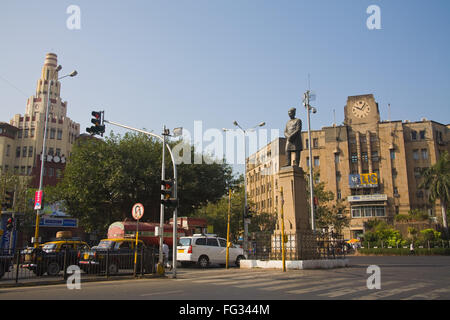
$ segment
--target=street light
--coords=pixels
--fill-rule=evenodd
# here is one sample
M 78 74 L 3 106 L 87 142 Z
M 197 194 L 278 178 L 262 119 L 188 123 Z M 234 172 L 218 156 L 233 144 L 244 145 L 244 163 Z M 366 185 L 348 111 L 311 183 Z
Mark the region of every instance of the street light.
M 39 188 L 39 192 L 42 192 L 43 186 L 44 159 L 44 155 L 46 147 L 47 134 L 48 120 L 48 115 L 51 99 L 50 101 L 51 92 L 51 88 L 54 83 L 53 78 L 49 83 L 47 95 L 47 103 L 45 117 L 44 135 L 43 140 L 43 144 L 41 156 L 41 166 L 40 173 Z M 34 247 L 38 249 L 39 243 L 39 220 L 41 209 L 37 209 L 36 218 L 35 236 Z M 74 77 L 79 73 L 75 70 L 70 73 L 61 77 L 56 80 L 57 81 L 66 77 Z M 62 69 L 61 65 L 57 65 L 59 66 L 55 69 L 56 73 Z M 42 201 L 41 204 L 42 207 Z
M 309 162 L 310 197 L 311 222 L 311 227 L 313 232 L 315 229 L 314 204 L 313 180 L 313 172 L 312 165 L 313 163 L 312 158 L 311 139 L 310 116 L 310 112 L 315 114 L 318 110 L 310 105 L 310 101 L 315 100 L 315 95 L 308 90 L 304 93 L 303 100 L 303 104 L 307 110 L 308 135 Z
M 247 148 L 246 145 L 246 133 L 249 132 L 254 131 L 257 127 L 261 127 L 265 125 L 266 124 L 265 122 L 261 122 L 257 125 L 251 128 L 247 129 L 246 130 L 242 128 L 236 120 L 232 122 L 236 126 L 244 133 L 244 209 L 243 213 L 244 225 L 244 243 L 243 241 L 244 253 L 244 254 L 247 259 L 248 251 L 248 224 L 249 222 L 247 218 L 246 220 L 246 213 L 248 208 L 247 193 L 247 187 L 246 166 L 246 158 L 247 160 L 246 153 Z M 223 131 L 229 131 L 229 129 L 227 129 L 223 128 Z

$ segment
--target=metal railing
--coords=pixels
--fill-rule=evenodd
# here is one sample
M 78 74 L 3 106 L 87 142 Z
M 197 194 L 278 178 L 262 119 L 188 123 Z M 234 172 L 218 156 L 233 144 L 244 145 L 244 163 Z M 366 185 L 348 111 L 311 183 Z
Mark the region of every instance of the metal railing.
M 40 249 L 28 247 L 28 248 L 13 250 L 0 250 L 0 283 L 8 281 L 17 283 L 21 280 L 36 279 L 68 279 L 68 267 L 75 266 L 79 268 L 83 277 L 111 277 L 119 275 L 127 275 L 142 276 L 146 274 L 152 274 L 156 273 L 156 265 L 158 257 L 158 253 L 153 247 L 139 248 L 136 253 L 136 266 L 135 263 L 135 252 L 133 249 L 125 250 L 96 250 L 84 251 L 64 249 L 57 251 L 44 251 Z
M 345 258 L 347 247 L 342 237 L 335 235 L 309 231 L 303 231 L 305 232 L 285 233 L 284 239 L 285 251 L 285 259 L 289 260 L 333 259 Z M 282 260 L 282 238 L 281 234 L 272 232 L 256 232 L 251 234 L 250 246 L 249 251 L 248 258 L 258 260 Z

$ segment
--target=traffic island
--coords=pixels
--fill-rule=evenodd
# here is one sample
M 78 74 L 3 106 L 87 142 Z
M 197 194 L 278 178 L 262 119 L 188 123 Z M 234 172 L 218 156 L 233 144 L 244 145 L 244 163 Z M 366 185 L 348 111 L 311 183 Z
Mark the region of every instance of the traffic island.
M 289 270 L 314 269 L 328 269 L 348 267 L 350 266 L 349 260 L 345 258 L 343 259 L 328 259 L 306 260 L 301 260 L 285 261 L 286 269 Z M 265 269 L 283 269 L 283 265 L 281 260 L 241 260 L 240 265 L 240 269 L 250 269 L 254 268 Z

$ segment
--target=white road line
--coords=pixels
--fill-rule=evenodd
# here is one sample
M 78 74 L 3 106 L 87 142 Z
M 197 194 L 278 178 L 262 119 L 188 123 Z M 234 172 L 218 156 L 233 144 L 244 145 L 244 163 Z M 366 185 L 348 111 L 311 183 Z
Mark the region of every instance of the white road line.
M 324 293 L 322 294 L 318 294 L 318 296 L 323 296 L 331 298 L 335 298 L 340 297 L 346 295 L 354 294 L 360 292 L 368 291 L 369 293 L 369 290 L 366 285 L 361 287 L 355 288 L 345 288 L 340 290 L 329 292 Z M 382 285 L 383 287 L 398 283 L 401 281 L 390 281 L 388 282 L 383 282 Z
M 158 292 L 149 293 L 145 294 L 144 294 L 139 295 L 143 297 L 146 296 L 160 295 L 169 294 L 180 293 L 185 292 L 181 290 L 177 290 L 175 291 L 168 291 L 162 292 L 164 291 Z
M 300 282 L 293 283 L 289 283 L 284 285 L 272 286 L 262 288 L 261 290 L 270 291 L 276 291 L 293 288 L 298 288 L 312 285 L 310 286 L 325 284 L 331 282 L 340 282 L 345 280 L 349 280 L 346 278 L 340 278 L 336 279 L 332 279 L 328 280 L 328 279 L 324 280 Z
M 315 287 L 311 288 L 307 288 L 296 290 L 287 291 L 287 293 L 292 294 L 302 294 L 320 291 L 331 289 L 333 289 L 347 284 L 345 282 L 341 282 L 339 283 L 335 283 L 327 285 L 322 285 Z M 353 286 L 355 282 L 353 280 L 352 284 Z M 364 284 L 365 286 L 365 282 L 364 280 Z
M 422 299 L 425 300 L 435 300 L 441 298 L 449 299 L 450 295 L 442 296 L 442 294 L 449 293 L 450 293 L 450 288 L 441 288 L 418 294 L 405 298 L 401 299 L 404 300 Z
M 410 291 L 419 289 L 425 287 L 430 284 L 420 283 L 414 284 L 407 286 L 389 290 L 383 290 L 383 285 L 381 282 L 381 285 L 382 289 L 372 294 L 355 298 L 355 300 L 372 300 L 379 299 L 399 294 Z

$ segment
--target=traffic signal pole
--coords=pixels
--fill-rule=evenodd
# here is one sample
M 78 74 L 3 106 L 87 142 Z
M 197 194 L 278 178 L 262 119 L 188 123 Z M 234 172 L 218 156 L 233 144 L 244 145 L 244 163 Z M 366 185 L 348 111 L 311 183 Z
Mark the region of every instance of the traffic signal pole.
M 127 129 L 145 134 L 156 138 L 160 140 L 168 151 L 170 155 L 173 166 L 174 183 L 173 184 L 173 195 L 176 200 L 177 198 L 177 172 L 175 159 L 172 151 L 169 145 L 165 141 L 165 136 L 162 137 L 154 133 L 135 128 L 107 120 L 105 120 L 102 122 L 121 127 Z M 174 210 L 173 217 L 173 265 L 173 278 L 176 278 L 177 268 L 176 257 L 177 259 L 177 226 L 178 206 L 176 206 Z M 163 156 L 162 173 L 165 177 L 165 166 L 164 162 L 165 158 L 164 156 L 165 152 L 163 150 Z M 163 220 L 164 216 L 163 215 L 160 222 L 160 226 L 163 225 Z M 162 254 L 162 246 L 160 241 L 160 252 Z M 163 255 L 160 254 L 160 260 Z M 163 229 L 160 231 L 163 233 Z
M 160 208 L 160 225 L 159 246 L 159 253 L 158 264 L 164 268 L 163 263 L 163 246 L 164 224 L 164 215 L 165 207 L 163 203 L 161 203 Z M 162 146 L 162 160 L 161 179 L 165 181 L 165 158 L 166 132 L 166 128 L 167 127 L 163 126 L 163 130 L 162 137 L 163 135 Z M 161 194 L 161 200 L 164 200 L 164 195 Z M 165 186 L 161 185 L 161 190 L 163 190 Z M 176 223 L 175 220 L 174 223 Z

